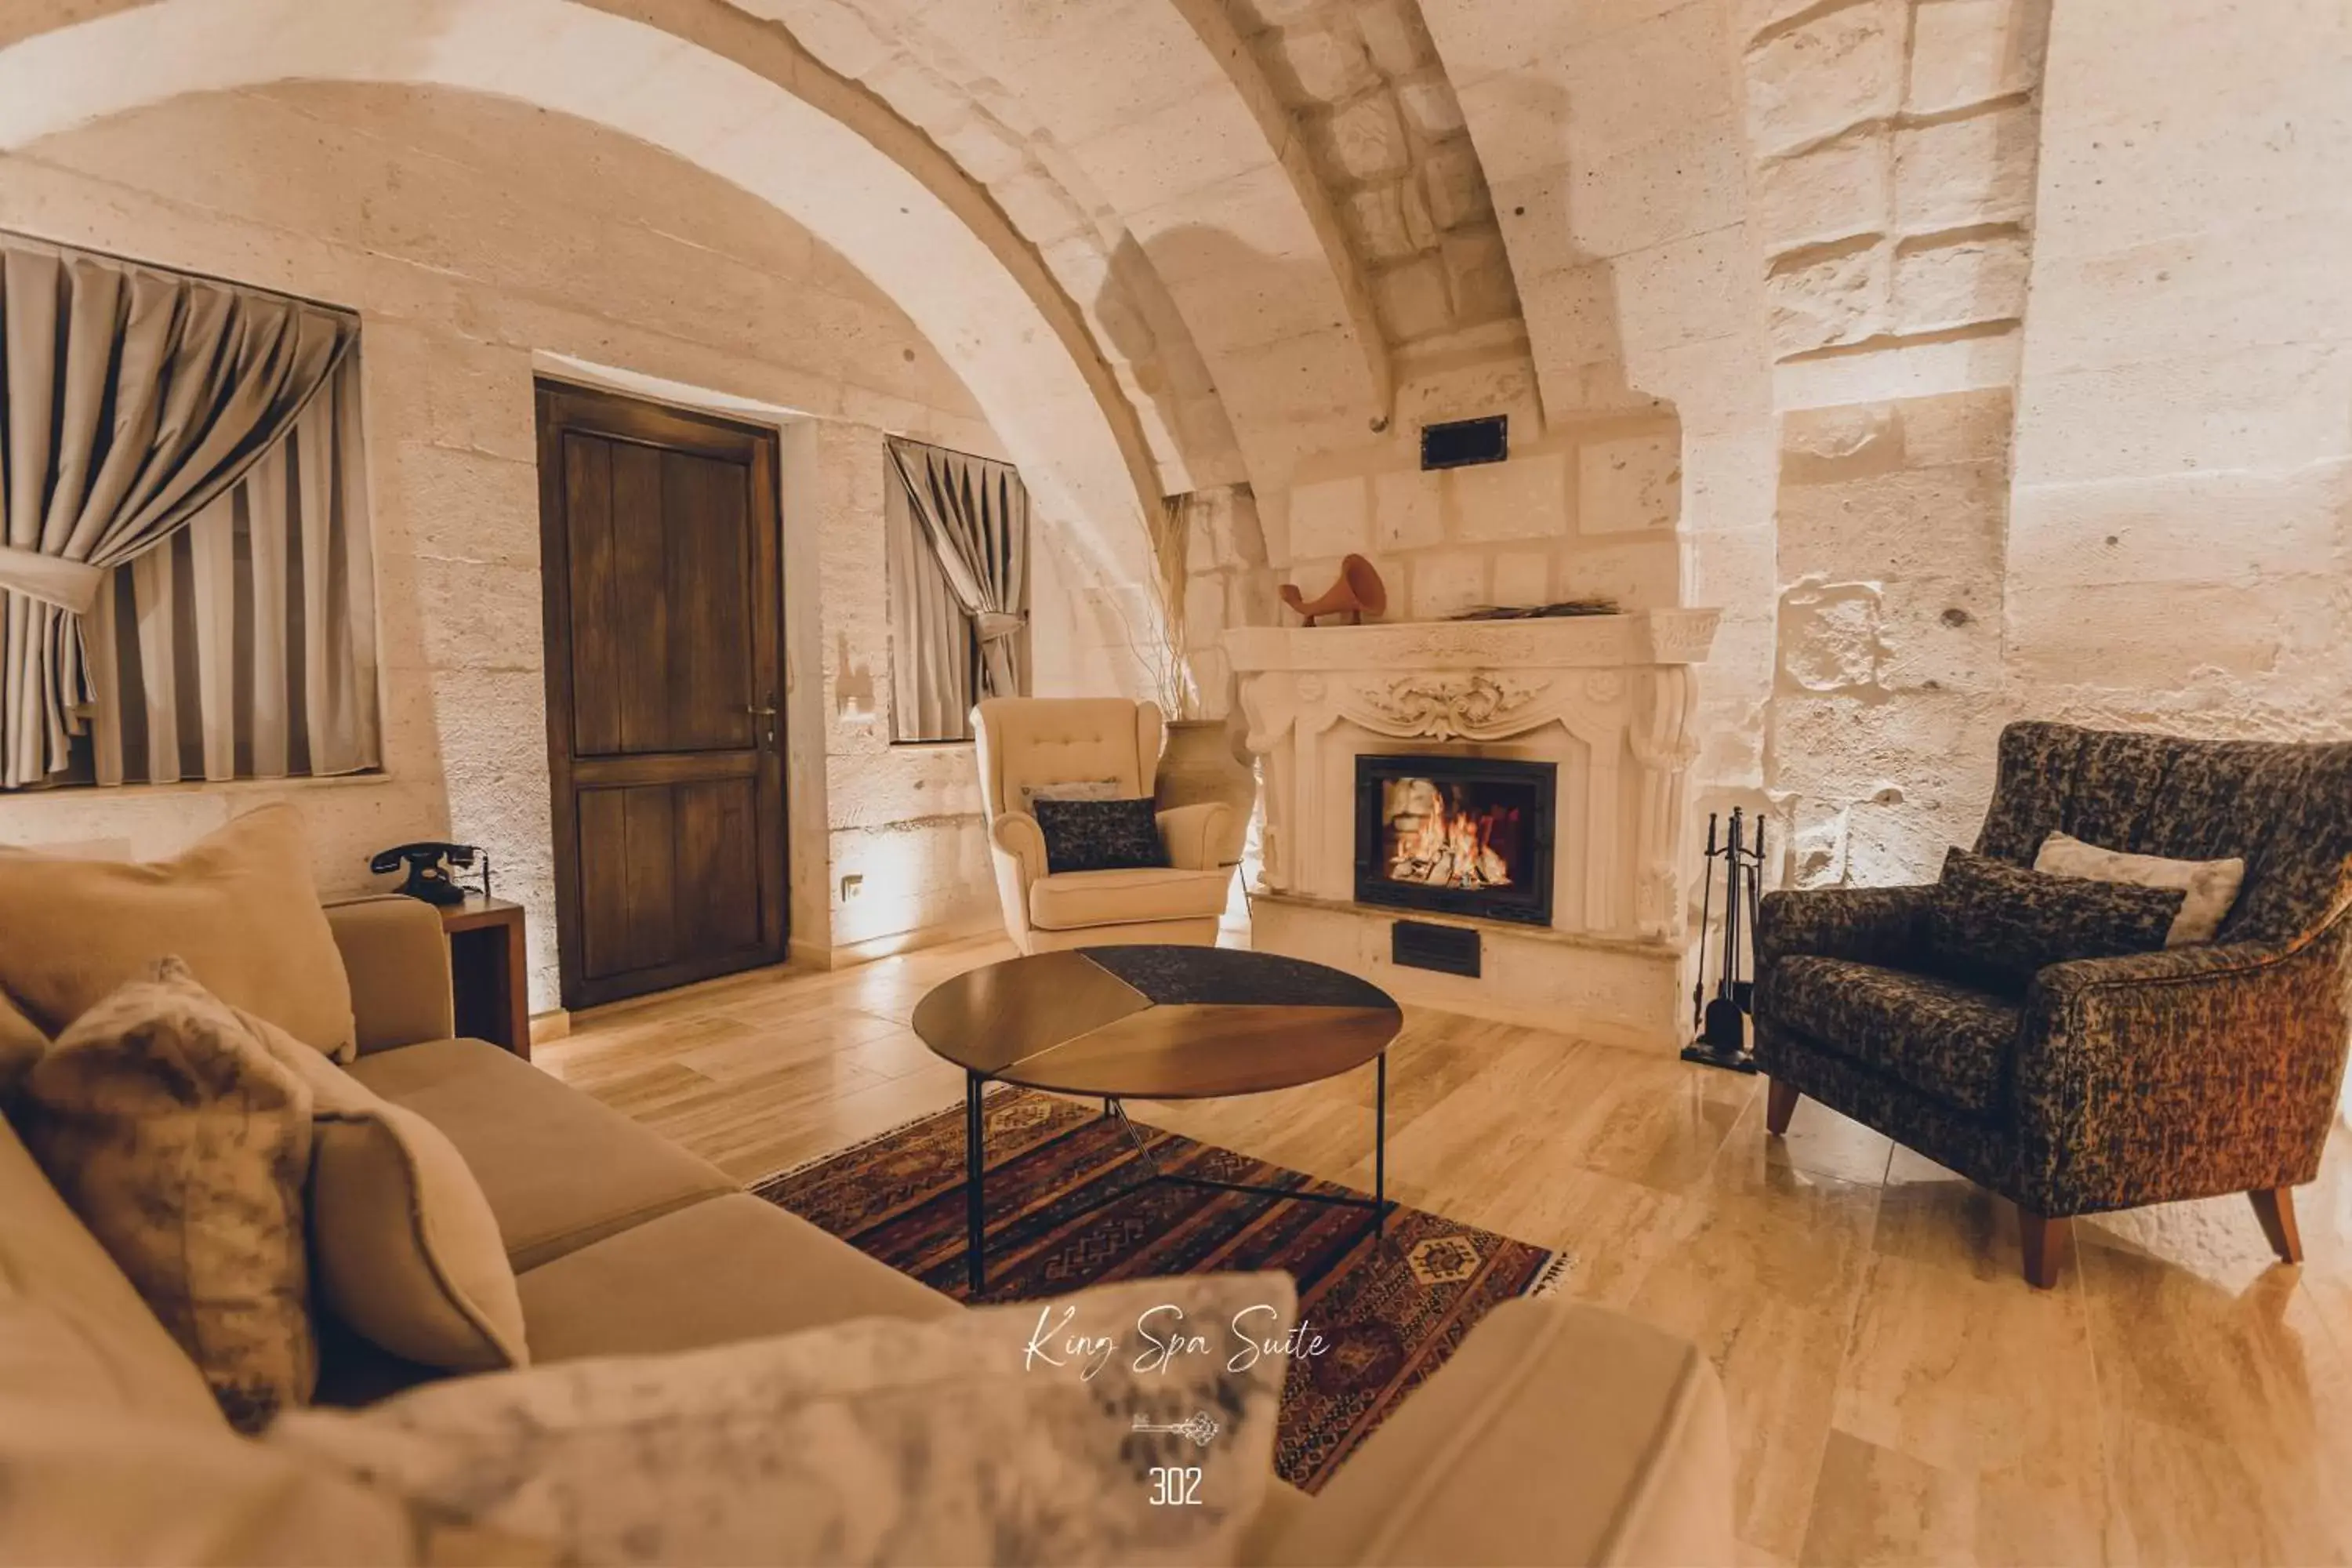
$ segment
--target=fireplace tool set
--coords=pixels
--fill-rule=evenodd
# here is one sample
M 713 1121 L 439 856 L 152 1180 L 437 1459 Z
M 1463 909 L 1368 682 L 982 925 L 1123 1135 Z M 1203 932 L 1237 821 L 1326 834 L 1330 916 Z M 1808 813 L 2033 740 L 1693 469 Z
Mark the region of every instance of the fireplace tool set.
M 1763 816 L 1754 818 L 1752 843 L 1748 840 L 1743 811 L 1736 806 L 1730 814 L 1727 840 L 1718 846 L 1718 816 L 1710 813 L 1706 861 L 1698 977 L 1693 990 L 1694 1042 L 1680 1053 L 1685 1060 L 1745 1073 L 1758 1070 L 1748 1046 L 1747 1019 L 1752 1011 L 1753 981 L 1744 975 L 1740 941 L 1744 924 L 1751 947 L 1760 898 L 1759 887 L 1765 851 Z M 1706 996 L 1706 955 L 1717 860 L 1721 860 L 1725 894 L 1719 974 L 1712 999 Z

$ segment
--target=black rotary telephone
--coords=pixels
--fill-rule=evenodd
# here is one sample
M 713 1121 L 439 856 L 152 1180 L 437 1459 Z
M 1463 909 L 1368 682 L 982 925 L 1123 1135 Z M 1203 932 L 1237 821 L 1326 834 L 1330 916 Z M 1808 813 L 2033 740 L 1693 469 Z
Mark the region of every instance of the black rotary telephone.
M 469 869 L 479 860 L 481 870 L 481 894 L 488 898 L 491 888 L 488 853 L 475 846 L 433 841 L 422 841 L 387 848 L 373 857 L 369 868 L 378 875 L 397 871 L 404 860 L 409 870 L 406 879 L 395 891 L 438 906 L 458 905 L 471 890 L 454 880 L 447 866 Z

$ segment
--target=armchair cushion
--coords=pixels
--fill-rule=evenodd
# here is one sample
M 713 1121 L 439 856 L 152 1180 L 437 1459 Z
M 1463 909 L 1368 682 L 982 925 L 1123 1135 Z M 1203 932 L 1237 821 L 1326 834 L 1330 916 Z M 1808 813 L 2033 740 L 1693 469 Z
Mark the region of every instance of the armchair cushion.
M 1048 871 L 1054 874 L 1168 867 L 1168 851 L 1160 837 L 1153 801 L 1149 797 L 1108 800 L 1034 800 L 1032 808 L 1045 839 Z
M 2021 995 L 2042 968 L 2074 960 L 2111 957 L 2161 949 L 2182 908 L 2185 893 L 2179 887 L 2158 888 L 2028 870 L 1952 847 L 1927 910 L 1926 944 L 1937 970 L 1974 986 Z
M 1917 1090 L 1974 1115 L 1990 1115 L 1997 1107 L 2003 1070 L 2017 1039 L 2021 1009 L 2004 998 L 1944 979 L 1835 958 L 1799 955 L 1780 958 L 1760 969 L 1756 1005 L 1759 1019 L 1803 1035 L 1836 1054 L 1874 1067 Z
M 1069 931 L 1101 925 L 1128 924 L 1220 916 L 1224 909 L 1231 872 L 1225 870 L 1145 868 L 1058 873 L 1033 881 L 1028 891 L 1031 923 L 1045 931 Z
M 1032 813 L 1037 800 L 1072 801 L 1099 801 L 1129 798 L 1133 793 L 1118 779 L 1101 779 L 1022 784 L 1018 792 L 1020 810 Z
M 1781 955 L 1811 954 L 1889 967 L 1916 963 L 1921 947 L 1927 903 L 1935 889 L 1931 884 L 1874 889 L 1843 889 L 1769 892 L 1761 899 L 1755 944 L 1759 974 Z
M 2033 861 L 2033 870 L 2060 876 L 2183 890 L 2184 900 L 2163 944 L 2169 947 L 2210 942 L 2235 902 L 2245 874 L 2245 862 L 2241 858 L 2200 861 L 2125 853 L 2087 844 L 2055 830 L 2043 842 Z

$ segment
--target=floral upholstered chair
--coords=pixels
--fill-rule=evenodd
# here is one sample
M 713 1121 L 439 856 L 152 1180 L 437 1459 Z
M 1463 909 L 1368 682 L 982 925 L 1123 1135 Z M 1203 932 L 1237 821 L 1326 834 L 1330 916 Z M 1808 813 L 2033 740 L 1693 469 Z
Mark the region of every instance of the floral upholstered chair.
M 1801 1096 L 1814 1097 L 2015 1202 L 2029 1281 L 2053 1284 L 2074 1215 L 2244 1191 L 2280 1257 L 2301 1258 L 2290 1190 L 2315 1178 L 2336 1105 L 2352 1018 L 2352 744 L 2203 742 L 2028 721 L 2003 732 L 1996 792 L 1976 847 L 1979 855 L 2024 868 L 2053 832 L 2112 849 L 2185 860 L 2244 859 L 2244 882 L 2210 942 L 2053 963 L 2003 994 L 1938 973 L 1927 935 L 1934 886 L 1780 892 L 1764 898 L 1757 933 L 1756 1055 L 1771 1081 L 1768 1127 L 1782 1133 Z

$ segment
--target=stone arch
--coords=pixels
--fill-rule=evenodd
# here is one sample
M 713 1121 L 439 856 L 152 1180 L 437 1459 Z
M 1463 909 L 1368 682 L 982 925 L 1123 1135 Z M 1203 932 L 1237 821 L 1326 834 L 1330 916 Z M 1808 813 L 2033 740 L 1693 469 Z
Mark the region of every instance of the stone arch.
M 864 91 L 824 70 L 780 31 L 709 0 L 126 0 L 26 5 L 0 17 L 0 148 L 17 149 L 45 135 L 179 95 L 298 79 L 390 82 L 491 93 L 593 121 L 661 147 L 771 202 L 835 248 L 894 300 L 981 400 L 1042 505 L 1097 567 L 1133 581 L 1146 569 L 1141 518 L 1160 489 L 1134 417 L 1069 303 L 991 204 L 928 142 Z
M 1246 478 L 1263 493 L 1286 485 L 1303 455 L 1371 439 L 1393 413 L 1394 372 L 1364 284 L 1325 192 L 1269 87 L 1219 5 L 1205 0 L 1151 0 L 1044 9 L 897 0 L 732 0 L 809 30 L 835 64 L 990 171 L 990 188 L 1034 245 L 1061 267 L 1066 286 L 1105 315 L 1122 302 L 1124 278 L 1144 279 L 1172 305 L 1172 336 L 1204 363 L 1242 468 L 1192 472 L 1194 483 Z M 977 133 L 972 107 L 1009 109 L 1023 127 L 1013 142 Z M 1117 345 L 1132 361 L 1146 344 Z

